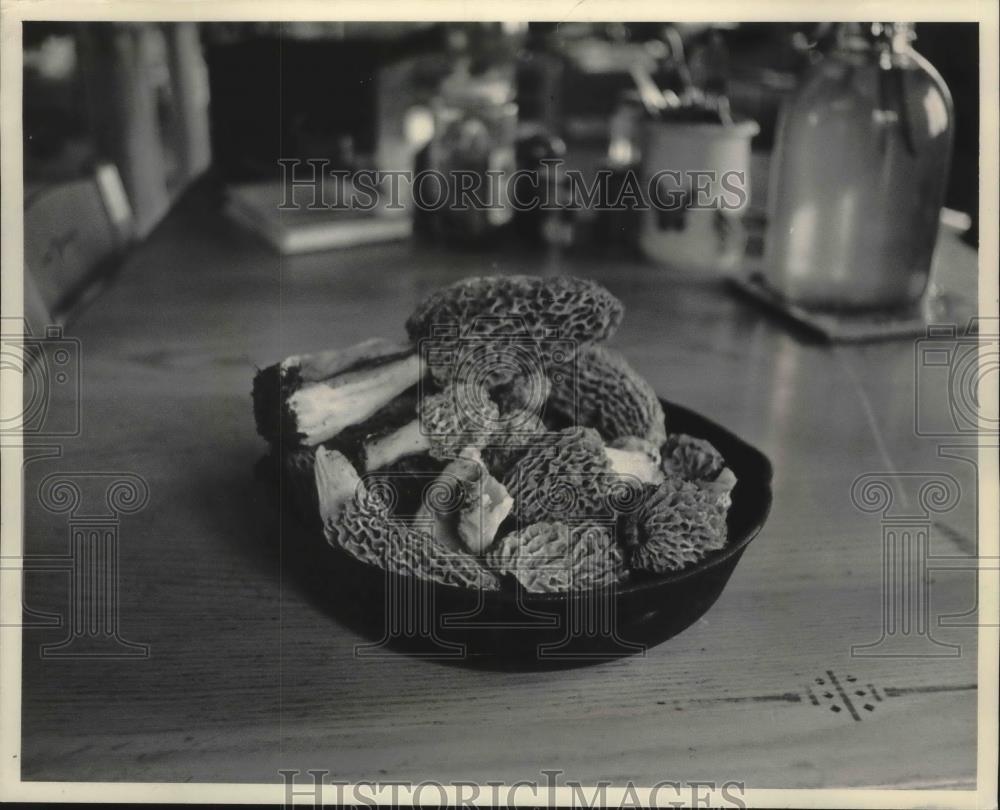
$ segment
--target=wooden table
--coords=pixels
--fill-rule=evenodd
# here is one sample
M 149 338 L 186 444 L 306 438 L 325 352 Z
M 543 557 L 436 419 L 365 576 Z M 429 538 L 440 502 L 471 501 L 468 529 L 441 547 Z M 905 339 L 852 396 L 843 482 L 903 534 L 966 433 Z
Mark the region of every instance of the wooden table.
M 148 646 L 149 656 L 117 660 L 41 658 L 39 645 L 59 642 L 66 628 L 30 628 L 24 635 L 22 774 L 28 780 L 280 782 L 279 769 L 325 769 L 329 779 L 541 779 L 540 770 L 558 768 L 579 781 L 737 780 L 757 788 L 866 786 L 969 787 L 976 775 L 976 471 L 965 449 L 943 456 L 942 446 L 975 442 L 916 435 L 913 414 L 938 424 L 949 417 L 947 386 L 927 383 L 912 340 L 839 349 L 806 343 L 714 283 L 674 277 L 653 267 L 612 257 L 511 253 L 464 254 L 405 243 L 282 260 L 223 220 L 210 194 L 192 194 L 130 259 L 118 280 L 69 330 L 82 355 L 81 435 L 57 443 L 62 455 L 27 463 L 25 507 L 28 557 L 66 555 L 74 516 L 41 507 L 36 491 L 46 476 L 101 472 L 135 474 L 148 484 L 149 504 L 117 519 L 121 637 Z M 773 512 L 714 608 L 685 633 L 639 657 L 561 672 L 507 673 L 465 668 L 400 656 L 358 659 L 351 652 L 362 639 L 332 620 L 287 574 L 252 467 L 265 448 L 253 429 L 249 392 L 254 369 L 296 352 L 347 344 L 372 335 L 402 337 L 402 320 L 424 293 L 470 273 L 570 272 L 599 279 L 625 302 L 628 313 L 615 342 L 664 397 L 704 412 L 769 454 L 775 468 Z M 932 636 L 921 651 L 957 653 L 952 657 L 852 657 L 852 646 L 876 642 L 883 633 L 883 535 L 892 520 L 852 503 L 852 483 L 865 473 L 882 473 L 916 526 L 930 530 Z M 31 611 L 67 614 L 67 575 L 54 570 L 26 574 L 26 602 Z M 920 516 L 917 477 L 951 477 L 961 492 L 947 511 Z M 975 253 L 951 238 L 941 247 L 942 271 L 967 290 L 975 289 Z M 74 398 L 56 395 L 49 418 L 71 416 Z

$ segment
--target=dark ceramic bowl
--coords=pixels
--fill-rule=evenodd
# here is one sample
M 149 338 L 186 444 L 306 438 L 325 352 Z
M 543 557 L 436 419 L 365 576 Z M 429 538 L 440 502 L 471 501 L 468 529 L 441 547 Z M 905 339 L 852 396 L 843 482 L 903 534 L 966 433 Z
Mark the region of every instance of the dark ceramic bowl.
M 728 545 L 689 568 L 674 574 L 637 576 L 615 588 L 571 594 L 537 594 L 524 592 L 510 576 L 499 591 L 480 591 L 419 581 L 370 566 L 327 544 L 316 528 L 308 528 L 294 517 L 292 509 L 281 509 L 285 560 L 292 560 L 291 569 L 333 614 L 370 640 L 358 642 L 357 655 L 380 655 L 392 650 L 459 663 L 508 668 L 551 668 L 580 665 L 641 652 L 680 633 L 704 615 L 720 595 L 741 556 L 764 524 L 771 505 L 771 464 L 763 454 L 723 428 L 688 409 L 663 401 L 670 432 L 687 434 L 707 440 L 719 450 L 738 479 L 728 517 Z

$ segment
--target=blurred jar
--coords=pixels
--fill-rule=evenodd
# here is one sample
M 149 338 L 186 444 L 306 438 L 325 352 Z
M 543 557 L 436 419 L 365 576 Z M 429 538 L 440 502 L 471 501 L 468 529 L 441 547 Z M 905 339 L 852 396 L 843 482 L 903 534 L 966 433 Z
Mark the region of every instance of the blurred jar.
M 442 205 L 435 204 L 444 196 L 438 180 L 426 179 L 419 190 L 430 221 L 434 232 L 447 241 L 472 245 L 487 241 L 512 220 L 513 209 L 507 196 L 507 184 L 516 169 L 517 104 L 512 101 L 513 91 L 511 83 L 502 77 L 486 76 L 471 76 L 466 73 L 456 73 L 445 81 L 433 106 L 435 131 L 428 150 L 428 169 L 441 173 L 447 184 L 447 201 Z M 459 192 L 462 182 L 473 188 L 463 199 Z M 470 179 L 461 179 L 464 172 Z
M 573 239 L 571 220 L 561 208 L 561 201 L 569 197 L 565 192 L 566 181 L 564 163 L 567 149 L 564 141 L 539 125 L 522 125 L 516 145 L 517 176 L 510 189 L 515 208 L 513 219 L 515 231 L 529 243 L 567 246 Z
M 915 303 L 927 286 L 951 154 L 953 121 L 951 97 L 942 79 L 928 62 L 912 49 L 913 34 L 911 25 L 874 23 L 866 27 L 856 23 L 841 25 L 835 49 L 811 68 L 785 107 L 780 120 L 771 176 L 769 227 L 765 248 L 765 275 L 770 286 L 791 301 L 809 307 L 847 309 L 890 308 Z
M 619 102 L 610 120 L 607 162 L 611 167 L 628 169 L 637 165 L 641 155 L 642 128 L 646 116 L 638 91 L 631 90 L 621 93 Z
M 641 177 L 643 186 L 649 187 L 651 206 L 640 215 L 639 244 L 644 256 L 649 260 L 676 270 L 693 272 L 701 276 L 722 276 L 739 269 L 744 255 L 747 239 L 743 218 L 749 196 L 750 144 L 759 129 L 756 122 L 747 120 L 731 123 L 667 121 L 645 121 L 641 152 Z

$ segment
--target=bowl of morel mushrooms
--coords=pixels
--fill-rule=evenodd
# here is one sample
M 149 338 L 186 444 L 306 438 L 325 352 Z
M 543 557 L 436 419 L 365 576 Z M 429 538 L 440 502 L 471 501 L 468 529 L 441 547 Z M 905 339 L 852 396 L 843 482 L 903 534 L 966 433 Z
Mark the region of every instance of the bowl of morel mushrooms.
M 292 356 L 257 372 L 252 389 L 257 429 L 271 449 L 258 468 L 278 503 L 283 559 L 342 620 L 368 638 L 358 643 L 359 656 L 392 649 L 444 659 L 536 667 L 573 665 L 642 652 L 688 628 L 714 604 L 747 546 L 766 520 L 771 501 L 771 467 L 766 457 L 725 429 L 690 410 L 660 398 L 620 352 L 607 345 L 625 316 L 622 303 L 600 284 L 575 277 L 492 276 L 467 278 L 428 295 L 405 322 L 407 340 L 372 338 L 341 348 Z

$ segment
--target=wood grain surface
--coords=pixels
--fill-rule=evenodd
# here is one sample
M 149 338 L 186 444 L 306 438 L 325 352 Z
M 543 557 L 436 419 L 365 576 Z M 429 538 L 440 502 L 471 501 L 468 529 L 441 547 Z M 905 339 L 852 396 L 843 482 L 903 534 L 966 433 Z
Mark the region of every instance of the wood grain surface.
M 80 435 L 50 443 L 60 455 L 26 462 L 25 514 L 27 559 L 67 554 L 72 516 L 43 507 L 37 491 L 48 475 L 137 474 L 149 485 L 148 505 L 118 519 L 120 632 L 130 642 L 148 645 L 149 656 L 118 660 L 41 657 L 40 646 L 64 639 L 67 627 L 36 627 L 43 612 L 67 615 L 68 574 L 53 569 L 25 573 L 22 775 L 27 780 L 280 782 L 279 769 L 325 769 L 331 779 L 539 779 L 542 768 L 582 781 L 737 780 L 757 788 L 871 786 L 970 787 L 976 779 L 976 467 L 960 452 L 939 452 L 964 440 L 917 435 L 914 419 L 948 420 L 948 385 L 924 380 L 914 340 L 839 349 L 804 342 L 712 281 L 684 278 L 615 256 L 518 253 L 510 248 L 464 254 L 408 243 L 282 260 L 223 221 L 211 192 L 191 193 L 134 255 L 111 288 L 67 331 L 80 344 L 82 392 L 53 394 L 48 419 L 69 419 L 80 405 Z M 486 671 L 392 654 L 358 659 L 354 645 L 368 641 L 337 622 L 289 576 L 267 499 L 251 472 L 264 447 L 254 430 L 249 393 L 254 369 L 293 353 L 346 344 L 371 336 L 403 337 L 402 321 L 423 294 L 455 279 L 488 272 L 574 273 L 600 280 L 626 303 L 627 316 L 614 342 L 662 396 L 700 411 L 763 450 L 774 464 L 774 508 L 715 607 L 688 631 L 640 656 L 578 669 L 535 673 Z M 920 509 L 914 474 L 953 477 L 961 496 L 946 511 L 913 519 L 931 530 L 930 632 L 952 657 L 852 657 L 852 646 L 879 641 L 883 627 L 883 514 L 859 510 L 850 497 L 855 480 L 868 472 L 892 479 L 898 506 Z M 940 276 L 968 294 L 975 286 L 976 253 L 952 240 L 942 246 Z

